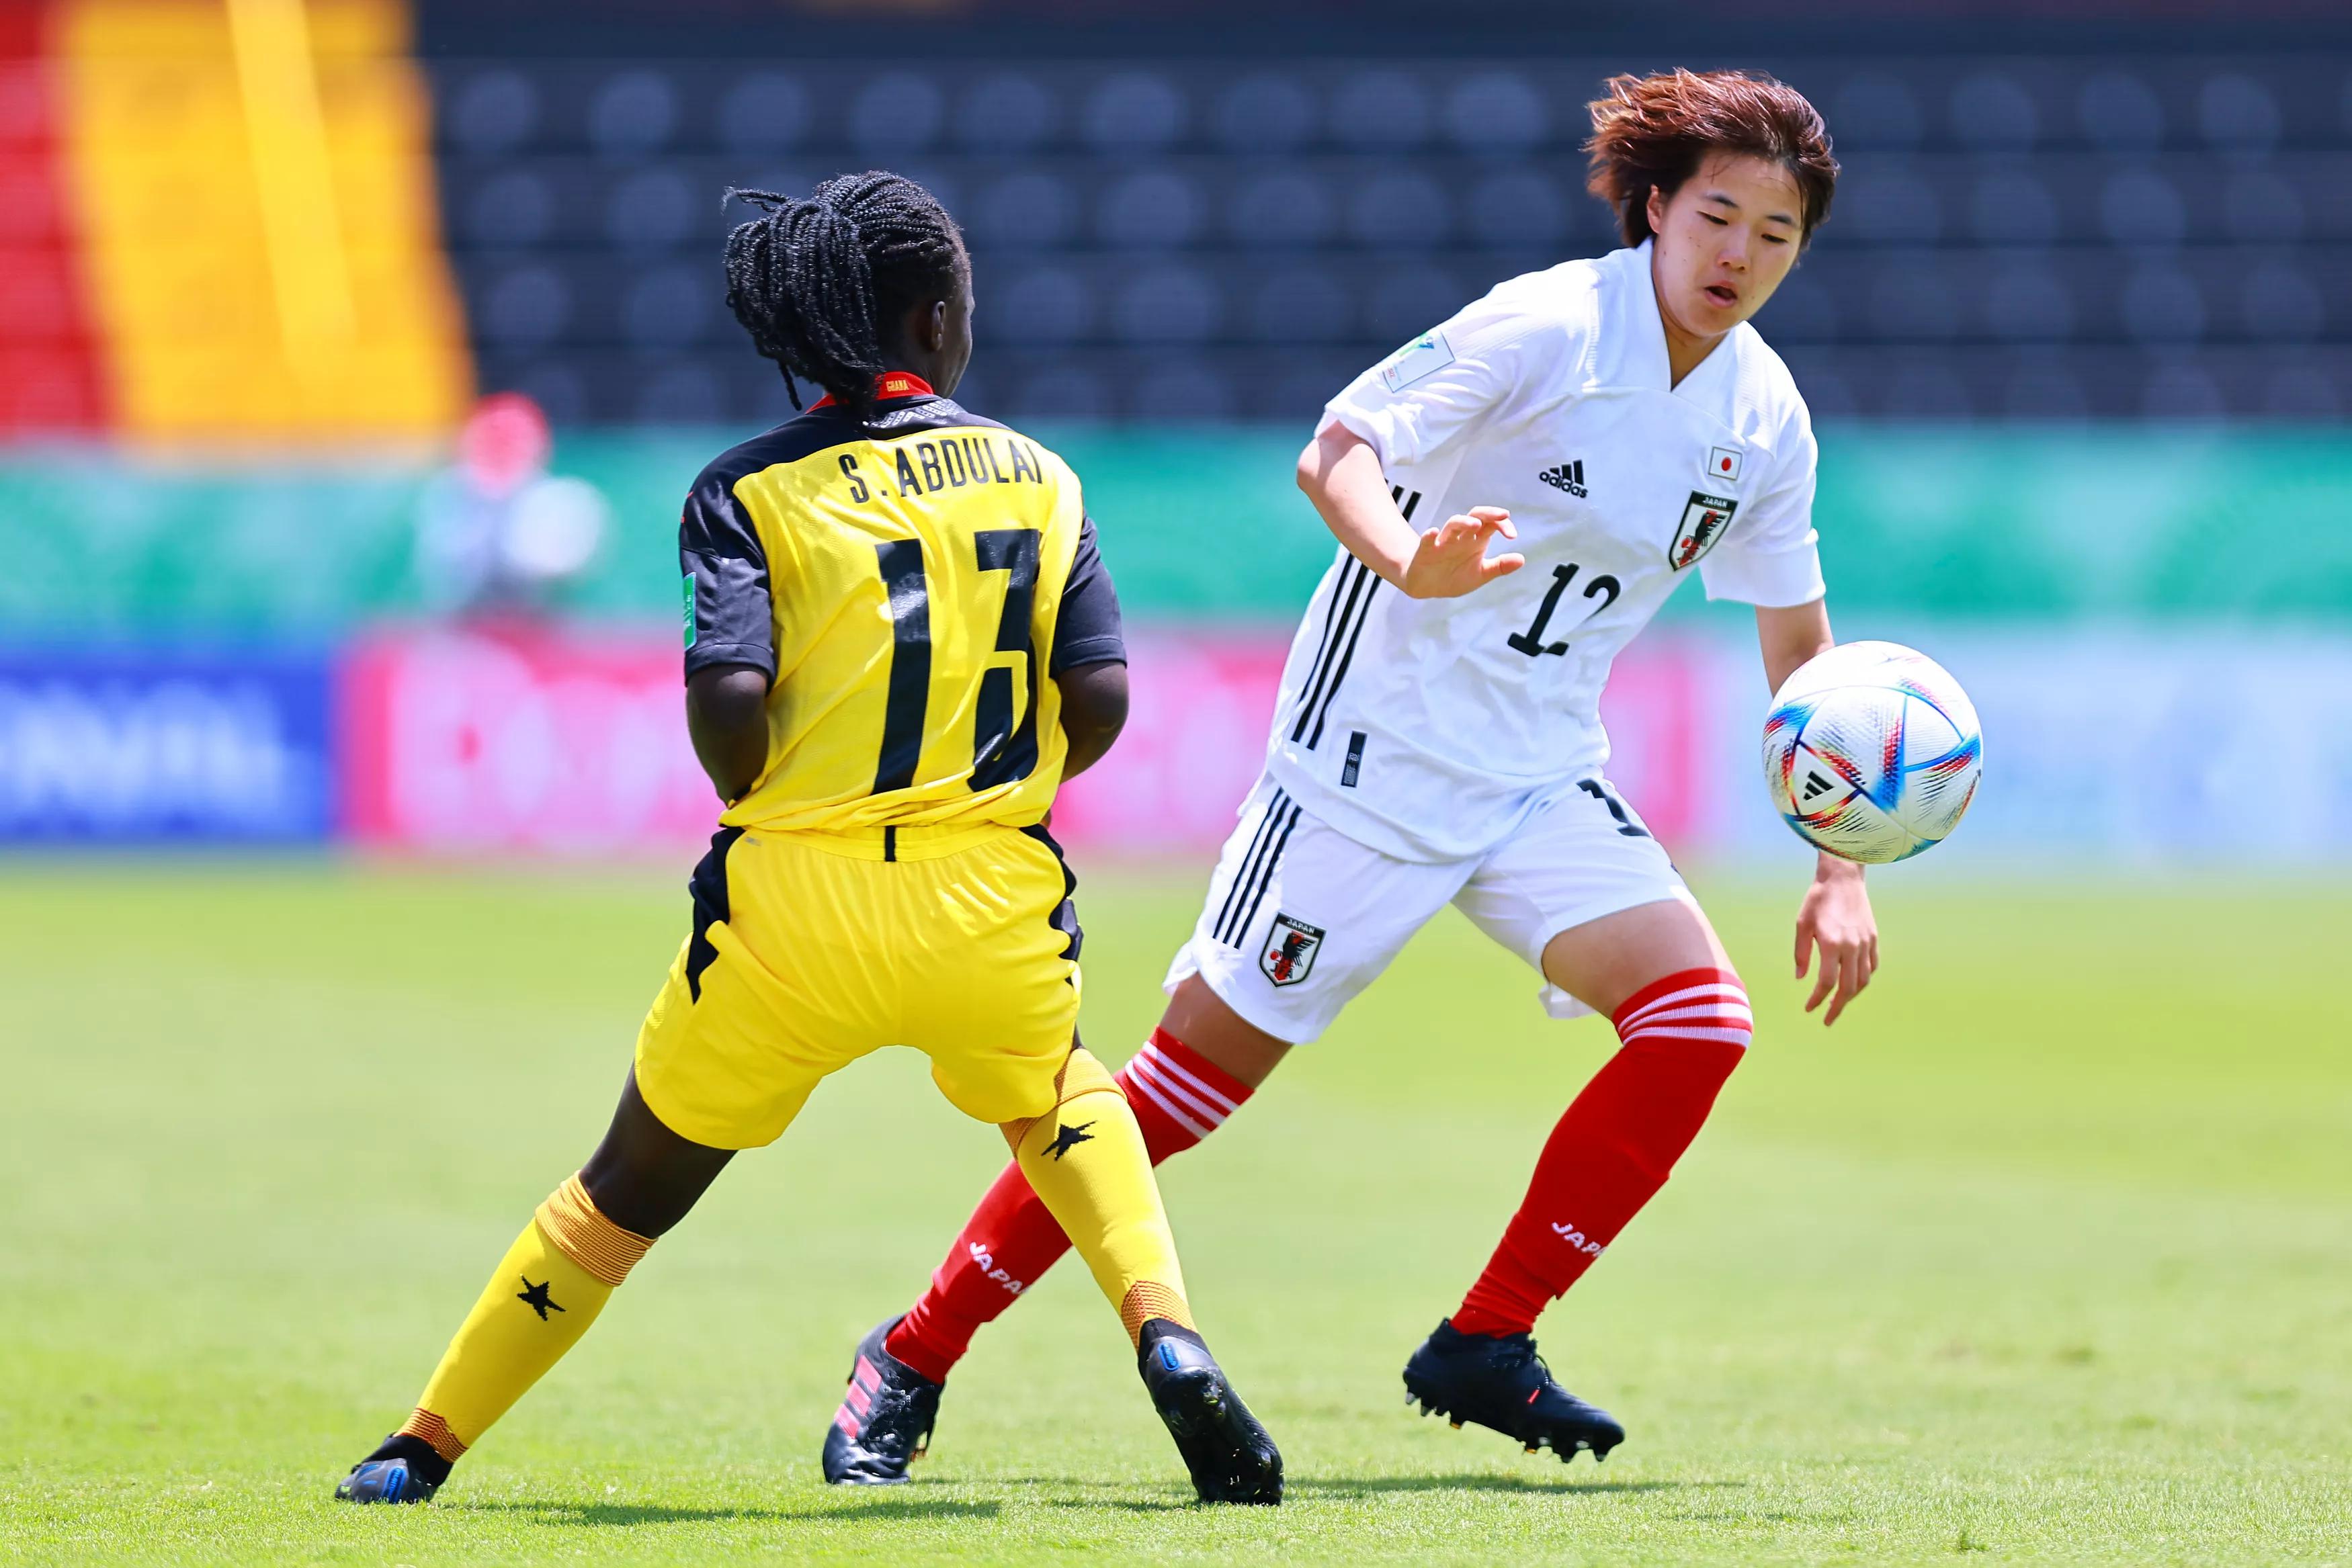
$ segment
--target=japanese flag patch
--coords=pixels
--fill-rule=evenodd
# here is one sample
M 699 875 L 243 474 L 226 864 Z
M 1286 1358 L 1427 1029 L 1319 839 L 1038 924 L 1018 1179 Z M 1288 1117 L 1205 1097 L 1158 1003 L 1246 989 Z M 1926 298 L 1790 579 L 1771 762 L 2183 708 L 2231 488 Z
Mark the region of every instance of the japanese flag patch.
M 1716 446 L 1710 449 L 1706 470 L 1707 480 L 1718 483 L 1736 483 L 1741 477 L 1743 456 L 1741 450 L 1734 447 Z
M 1454 362 L 1455 356 L 1443 331 L 1431 331 L 1402 348 L 1380 367 L 1379 375 L 1383 385 L 1390 392 L 1397 392 Z

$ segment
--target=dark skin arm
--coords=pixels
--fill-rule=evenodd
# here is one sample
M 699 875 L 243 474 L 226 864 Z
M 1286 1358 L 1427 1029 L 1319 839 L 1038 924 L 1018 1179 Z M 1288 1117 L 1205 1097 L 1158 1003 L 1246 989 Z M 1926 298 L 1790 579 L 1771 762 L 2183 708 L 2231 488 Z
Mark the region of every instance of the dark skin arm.
M 715 665 L 697 672 L 688 682 L 687 716 L 689 735 L 697 758 L 724 803 L 732 804 L 750 790 L 765 767 L 769 736 L 765 701 L 770 684 L 763 671 L 744 665 Z
M 1074 667 L 1054 677 L 1061 697 L 1061 721 L 1069 747 L 1063 774 L 1065 779 L 1077 776 L 1104 758 L 1118 737 L 1128 717 L 1129 692 L 1127 665 L 1118 662 L 1103 662 Z

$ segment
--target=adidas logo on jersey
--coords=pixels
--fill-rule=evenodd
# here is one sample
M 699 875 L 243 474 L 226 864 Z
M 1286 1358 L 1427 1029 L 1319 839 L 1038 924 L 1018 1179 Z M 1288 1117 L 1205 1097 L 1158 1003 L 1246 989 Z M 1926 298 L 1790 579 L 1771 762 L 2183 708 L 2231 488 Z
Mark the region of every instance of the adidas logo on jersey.
M 1541 481 L 1577 497 L 1585 498 L 1588 494 L 1584 480 L 1583 465 L 1580 459 L 1576 459 L 1542 472 L 1538 476 Z

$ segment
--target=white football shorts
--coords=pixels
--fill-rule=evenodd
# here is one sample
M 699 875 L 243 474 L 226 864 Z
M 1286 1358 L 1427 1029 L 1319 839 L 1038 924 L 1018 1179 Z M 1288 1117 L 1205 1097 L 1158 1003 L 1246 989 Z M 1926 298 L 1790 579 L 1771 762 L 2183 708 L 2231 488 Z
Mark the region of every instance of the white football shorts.
M 1692 896 L 1661 845 L 1604 779 L 1580 780 L 1540 807 L 1507 840 L 1479 858 L 1429 863 L 1393 859 L 1326 825 L 1265 777 L 1250 793 L 1222 853 L 1194 933 L 1174 958 L 1164 984 L 1169 992 L 1195 972 L 1247 1023 L 1292 1044 L 1311 1040 L 1385 968 L 1410 938 L 1450 900 L 1483 931 L 1541 973 L 1541 953 L 1558 933 L 1638 904 Z M 1550 1017 L 1573 1019 L 1591 1010 L 1548 982 L 1539 994 Z

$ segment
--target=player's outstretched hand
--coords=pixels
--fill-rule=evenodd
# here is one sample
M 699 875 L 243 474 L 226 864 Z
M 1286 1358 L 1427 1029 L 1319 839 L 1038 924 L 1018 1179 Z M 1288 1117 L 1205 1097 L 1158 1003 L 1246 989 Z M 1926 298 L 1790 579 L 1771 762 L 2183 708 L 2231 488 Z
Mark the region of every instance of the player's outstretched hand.
M 1504 508 L 1480 506 L 1423 533 L 1399 584 L 1408 596 L 1418 599 L 1462 596 L 1523 566 L 1524 557 L 1517 553 L 1487 557 L 1486 543 L 1496 536 L 1515 540 L 1516 530 Z
M 1803 898 L 1796 925 L 1795 975 L 1804 978 L 1813 949 L 1818 946 L 1821 960 L 1806 1010 L 1811 1012 L 1829 1000 L 1823 1025 L 1833 1024 L 1853 998 L 1867 987 L 1878 965 L 1878 934 L 1860 866 L 1823 855 L 1821 870 Z

